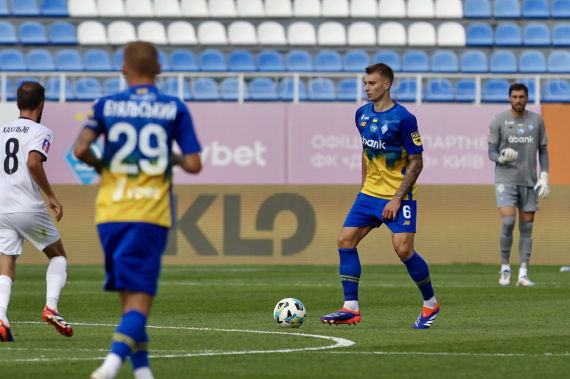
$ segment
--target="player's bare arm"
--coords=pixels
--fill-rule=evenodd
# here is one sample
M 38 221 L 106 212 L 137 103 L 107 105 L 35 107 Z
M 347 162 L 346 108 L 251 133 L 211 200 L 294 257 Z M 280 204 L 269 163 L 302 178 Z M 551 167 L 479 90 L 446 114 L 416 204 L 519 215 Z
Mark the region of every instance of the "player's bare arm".
M 44 170 L 43 165 L 44 156 L 40 153 L 35 151 L 29 153 L 27 164 L 30 174 L 37 185 L 38 185 L 48 198 L 48 206 L 51 208 L 55 215 L 56 221 L 60 221 L 63 215 L 63 208 L 55 196 L 52 190 Z
M 96 157 L 89 147 L 95 142 L 98 137 L 96 133 L 92 129 L 84 128 L 81 132 L 75 144 L 73 152 L 78 159 L 88 165 L 93 167 L 97 173 L 101 174 L 102 160 Z
M 423 168 L 423 157 L 421 151 L 420 153 L 409 155 L 410 164 L 403 179 L 402 183 L 390 202 L 385 206 L 382 216 L 384 220 L 396 220 L 397 216 L 403 197 L 412 190 Z
M 200 172 L 202 168 L 201 159 L 199 153 L 193 153 L 184 155 L 172 153 L 172 159 L 173 165 L 178 165 L 183 168 L 185 172 L 196 174 Z

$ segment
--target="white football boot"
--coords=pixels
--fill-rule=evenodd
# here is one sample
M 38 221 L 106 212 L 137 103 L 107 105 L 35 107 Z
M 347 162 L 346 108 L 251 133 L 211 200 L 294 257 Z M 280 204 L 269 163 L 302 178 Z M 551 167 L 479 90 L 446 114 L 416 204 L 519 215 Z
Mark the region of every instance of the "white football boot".
M 536 284 L 530 281 L 530 279 L 526 276 L 521 276 L 523 277 L 519 277 L 519 278 L 516 285 L 519 286 L 536 286 Z
M 97 369 L 90 375 L 90 379 L 113 379 L 113 378 L 102 366 Z
M 500 277 L 499 284 L 503 286 L 507 286 L 510 285 L 511 275 L 511 274 L 510 270 L 505 270 L 500 272 L 501 276 Z

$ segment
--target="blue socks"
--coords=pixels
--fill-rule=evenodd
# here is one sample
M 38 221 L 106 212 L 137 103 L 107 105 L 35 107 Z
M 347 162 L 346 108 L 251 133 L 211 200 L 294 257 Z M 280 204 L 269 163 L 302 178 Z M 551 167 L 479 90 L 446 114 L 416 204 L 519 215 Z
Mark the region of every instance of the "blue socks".
M 345 301 L 349 301 L 358 300 L 358 287 L 361 274 L 361 266 L 358 254 L 357 249 L 338 249 L 340 258 L 340 278 L 342 283 L 345 296 Z
M 404 261 L 402 261 L 406 266 L 409 273 L 412 278 L 417 285 L 421 292 L 425 301 L 426 301 L 434 297 L 434 292 L 431 281 L 428 266 L 421 256 L 415 252 L 411 257 Z
M 113 335 L 111 350 L 111 352 L 119 356 L 124 361 L 127 356 L 137 353 L 139 344 L 146 335 L 145 328 L 147 317 L 138 311 L 132 310 L 124 314 L 120 324 Z
M 145 330 L 142 337 L 138 343 L 137 348 L 138 346 L 138 351 L 130 355 L 133 370 L 143 367 L 149 367 L 148 350 L 148 345 L 149 339 Z

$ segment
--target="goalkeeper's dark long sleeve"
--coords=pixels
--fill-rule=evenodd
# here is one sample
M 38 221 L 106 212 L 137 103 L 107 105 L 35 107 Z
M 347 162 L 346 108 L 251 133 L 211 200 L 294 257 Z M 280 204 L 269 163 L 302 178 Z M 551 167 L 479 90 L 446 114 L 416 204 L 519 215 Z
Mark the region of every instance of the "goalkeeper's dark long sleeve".
M 542 145 L 540 146 L 539 147 L 539 159 L 541 170 L 541 172 L 549 172 L 549 158 L 548 154 L 547 145 Z
M 496 144 L 489 143 L 489 159 L 493 161 L 498 163 L 499 161 L 500 155 L 498 151 L 498 145 Z

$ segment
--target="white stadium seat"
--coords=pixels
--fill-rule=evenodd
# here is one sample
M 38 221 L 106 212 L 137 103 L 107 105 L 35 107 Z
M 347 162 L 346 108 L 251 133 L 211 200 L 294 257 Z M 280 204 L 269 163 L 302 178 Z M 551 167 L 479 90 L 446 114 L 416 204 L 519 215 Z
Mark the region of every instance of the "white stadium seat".
M 126 15 L 124 4 L 123 0 L 98 0 L 98 12 L 100 17 L 125 17 Z
M 195 18 L 206 18 L 210 16 L 208 6 L 206 0 L 182 0 L 181 5 L 182 10 L 182 14 L 184 17 Z
M 176 21 L 169 24 L 167 28 L 167 34 L 170 45 L 196 45 L 197 41 L 195 29 L 193 25 L 188 22 L 184 21 Z
M 265 12 L 262 0 L 237 0 L 237 7 L 238 13 L 240 17 L 252 17 L 250 18 L 259 17 L 265 17 Z
M 259 24 L 257 28 L 257 32 L 259 43 L 262 45 L 287 45 L 287 39 L 285 34 L 285 30 L 282 24 L 274 21 L 267 21 Z
M 322 5 L 322 13 L 323 17 L 349 17 L 349 5 L 348 0 L 323 0 Z
M 366 18 L 378 18 L 378 0 L 352 0 L 350 6 L 350 11 L 351 17 Z
M 409 25 L 408 32 L 408 44 L 411 46 L 436 46 L 436 33 L 433 24 L 426 22 L 416 22 Z
M 378 44 L 382 46 L 405 46 L 407 43 L 406 32 L 405 28 L 401 23 L 395 22 L 386 22 L 381 24 L 378 30 Z
M 376 45 L 376 32 L 375 27 L 371 24 L 367 22 L 353 22 L 348 28 L 348 44 L 352 46 Z
M 129 43 L 137 40 L 135 28 L 132 24 L 126 21 L 115 21 L 110 23 L 107 27 L 108 38 L 110 45 L 121 45 Z
M 319 25 L 318 30 L 318 44 L 324 46 L 331 46 L 346 45 L 347 41 L 346 32 L 345 27 L 341 23 L 337 22 L 329 21 L 331 22 L 325 22 Z
M 293 16 L 291 0 L 265 0 L 265 8 L 267 17 L 284 17 L 288 18 Z
M 126 0 L 126 11 L 128 16 L 131 17 L 146 18 L 150 18 L 154 17 L 154 10 L 152 5 L 151 0 Z
M 321 4 L 320 0 L 294 0 L 294 13 L 295 17 L 321 17 Z
M 316 31 L 314 27 L 311 23 L 299 21 L 300 22 L 295 22 L 289 25 L 287 31 L 288 37 L 288 41 L 290 45 L 317 45 Z
M 106 31 L 105 26 L 101 23 L 97 21 L 84 21 L 78 25 L 77 30 L 77 36 L 79 44 L 84 45 L 105 45 L 108 43 Z
M 463 5 L 461 0 L 436 0 L 435 5 L 435 12 L 437 18 L 463 18 Z
M 201 23 L 198 27 L 198 39 L 201 45 L 227 45 L 228 43 L 226 35 L 226 31 L 224 25 L 219 22 L 215 21 L 206 21 Z
M 258 43 L 255 26 L 252 23 L 244 21 L 235 21 L 228 26 L 228 36 L 230 44 L 235 45 L 257 45 Z
M 406 18 L 406 5 L 404 0 L 380 0 L 379 7 L 379 16 L 382 18 Z
M 154 44 L 162 45 L 169 44 L 166 36 L 166 31 L 162 23 L 155 21 L 145 21 L 138 25 L 137 30 L 138 39 L 142 41 L 150 42 Z
M 179 0 L 154 0 L 154 12 L 157 17 L 179 17 L 182 15 Z
M 68 5 L 68 12 L 71 17 L 98 17 L 99 15 L 95 2 L 95 0 L 69 0 Z
M 235 5 L 234 0 L 209 0 L 210 10 L 210 15 L 215 18 L 237 18 L 237 11 Z
M 435 12 L 433 0 L 408 0 L 407 7 L 407 14 L 408 18 L 435 18 Z
M 460 23 L 456 22 L 444 22 L 438 26 L 437 34 L 438 36 L 438 46 L 466 46 L 466 34 L 465 29 Z

